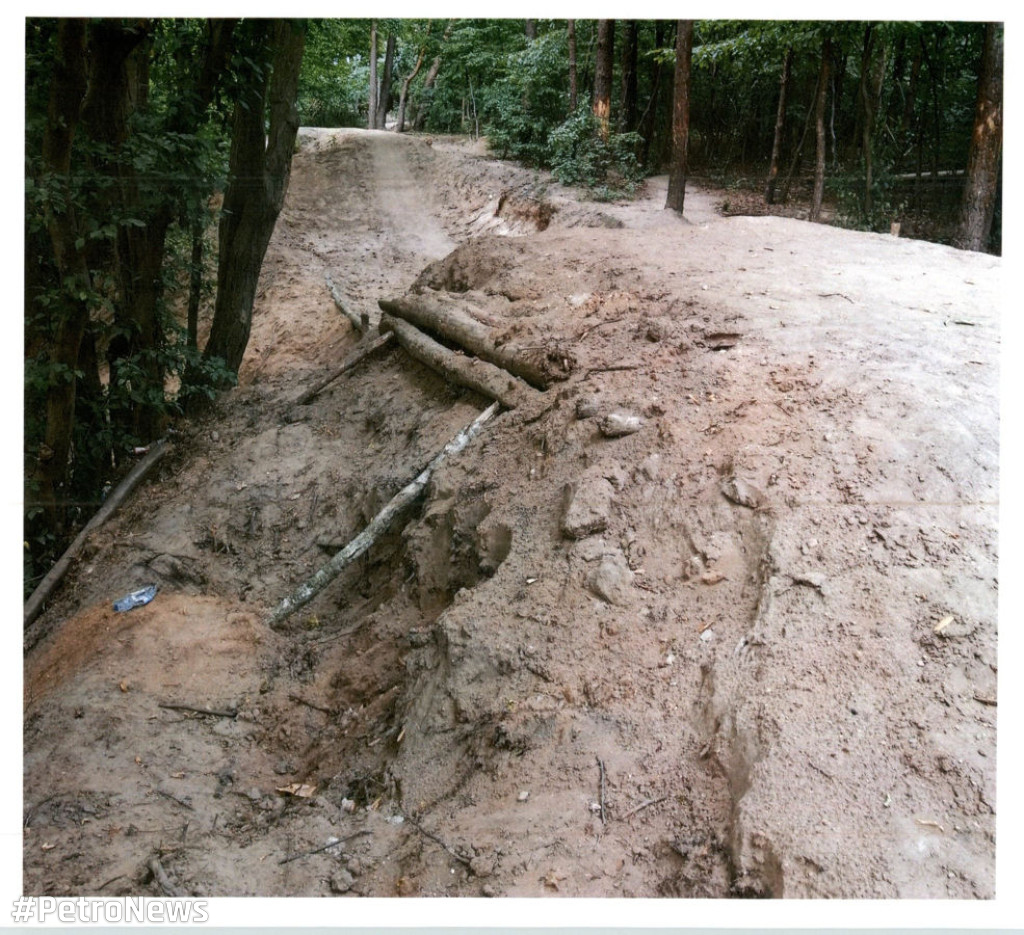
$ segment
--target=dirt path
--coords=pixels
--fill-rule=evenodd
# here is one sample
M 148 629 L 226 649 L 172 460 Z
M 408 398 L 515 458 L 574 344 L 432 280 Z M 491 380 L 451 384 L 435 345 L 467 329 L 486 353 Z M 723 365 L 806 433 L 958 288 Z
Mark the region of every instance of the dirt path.
M 712 192 L 688 192 L 686 221 L 663 212 L 663 179 L 631 205 L 590 204 L 538 175 L 483 159 L 464 144 L 347 131 L 304 133 L 286 206 L 269 252 L 241 383 L 203 424 L 185 426 L 160 477 L 98 535 L 28 642 L 25 701 L 25 890 L 38 893 L 155 893 L 146 863 L 154 854 L 187 891 L 209 895 L 991 897 L 994 885 L 1000 260 L 937 246 L 774 218 L 718 217 Z M 326 272 L 357 311 L 414 287 L 494 323 L 504 340 L 565 348 L 576 364 L 571 377 L 546 392 L 553 406 L 539 417 L 507 412 L 432 482 L 424 502 L 281 633 L 266 628 L 267 610 L 341 547 L 486 403 L 391 350 L 358 367 L 304 408 L 292 404 L 302 389 L 343 359 L 359 338 L 326 293 Z M 162 585 L 154 603 L 123 616 L 110 611 L 110 600 L 150 579 Z M 613 409 L 640 417 L 640 431 L 611 439 L 597 425 Z

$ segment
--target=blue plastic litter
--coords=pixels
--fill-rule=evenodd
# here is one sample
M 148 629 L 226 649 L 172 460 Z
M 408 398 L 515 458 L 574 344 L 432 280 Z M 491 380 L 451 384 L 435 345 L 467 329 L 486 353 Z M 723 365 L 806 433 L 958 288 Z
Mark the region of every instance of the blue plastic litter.
M 156 594 L 158 589 L 157 585 L 153 584 L 130 593 L 113 603 L 113 609 L 118 612 L 124 612 L 143 605 L 147 604 L 152 601 Z

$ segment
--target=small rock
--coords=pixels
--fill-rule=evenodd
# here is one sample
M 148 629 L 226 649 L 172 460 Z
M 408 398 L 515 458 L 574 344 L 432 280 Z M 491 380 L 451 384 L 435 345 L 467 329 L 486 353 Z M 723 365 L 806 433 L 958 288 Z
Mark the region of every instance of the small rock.
M 714 635 L 713 630 L 709 628 L 703 631 L 700 635 L 700 640 L 704 642 L 709 642 L 713 639 Z
M 340 869 L 331 874 L 329 885 L 332 892 L 339 894 L 349 892 L 356 881 L 353 876 L 347 869 Z
M 562 531 L 568 538 L 579 539 L 604 530 L 608 524 L 614 492 L 612 484 L 605 477 L 591 476 L 583 479 L 571 497 L 562 524 Z
M 632 592 L 633 575 L 624 556 L 620 551 L 604 555 L 599 565 L 588 577 L 587 585 L 595 594 L 611 604 L 620 606 L 627 603 Z
M 495 889 L 489 884 L 484 884 L 481 890 L 482 895 L 485 897 L 492 898 L 497 895 Z
M 757 487 L 742 478 L 733 476 L 722 485 L 722 494 L 732 502 L 755 510 L 764 504 L 764 495 Z
M 472 859 L 469 866 L 470 871 L 477 877 L 482 879 L 492 876 L 494 868 L 493 862 L 485 857 L 477 856 Z
M 361 875 L 364 869 L 361 860 L 357 857 L 353 857 L 347 861 L 346 867 L 347 871 L 354 877 Z
M 290 761 L 284 760 L 274 766 L 274 772 L 278 775 L 287 775 L 292 774 L 295 770 L 294 764 Z
M 611 438 L 626 436 L 637 432 L 643 426 L 643 421 L 639 416 L 625 411 L 615 411 L 602 417 L 599 422 L 599 429 L 604 436 Z
M 529 799 L 530 793 L 528 790 L 522 790 L 518 795 L 517 800 L 520 802 L 525 802 Z
M 575 410 L 577 419 L 582 420 L 588 419 L 597 415 L 599 410 L 599 401 L 597 397 L 589 396 L 585 396 L 577 399 Z

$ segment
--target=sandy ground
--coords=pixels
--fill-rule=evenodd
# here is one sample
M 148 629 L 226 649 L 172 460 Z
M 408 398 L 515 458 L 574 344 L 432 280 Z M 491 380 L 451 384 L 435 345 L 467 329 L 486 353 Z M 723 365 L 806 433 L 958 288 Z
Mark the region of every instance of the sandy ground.
M 267 256 L 242 380 L 202 422 L 182 425 L 160 473 L 99 533 L 25 643 L 24 888 L 30 894 L 159 895 L 152 857 L 181 890 L 195 895 L 338 896 L 993 897 L 995 882 L 997 606 L 999 259 L 889 236 L 844 231 L 784 218 L 719 216 L 712 193 L 690 188 L 685 220 L 664 211 L 664 178 L 632 204 L 591 204 L 539 175 L 488 160 L 468 145 L 381 133 L 304 131 L 285 208 Z M 293 401 L 361 340 L 329 297 L 327 273 L 352 310 L 377 317 L 376 299 L 424 291 L 493 325 L 508 341 L 563 348 L 573 374 L 546 391 L 542 410 L 505 412 L 434 476 L 424 499 L 358 562 L 278 632 L 266 626 L 271 608 L 347 542 L 487 403 L 391 348 L 360 364 L 304 407 Z M 115 615 L 110 601 L 149 581 L 161 589 L 149 606 Z M 610 438 L 601 427 L 613 411 L 638 418 L 638 432 Z

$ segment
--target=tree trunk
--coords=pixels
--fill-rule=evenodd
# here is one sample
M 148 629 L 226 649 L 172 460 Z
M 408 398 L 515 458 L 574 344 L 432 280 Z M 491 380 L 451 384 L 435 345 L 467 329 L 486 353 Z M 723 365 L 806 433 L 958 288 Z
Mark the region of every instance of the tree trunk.
M 964 249 L 979 251 L 984 250 L 991 233 L 997 200 L 1002 141 L 1003 51 L 1003 26 L 997 23 L 986 23 L 984 42 L 973 131 L 967 169 L 967 176 L 957 245 Z
M 377 129 L 378 97 L 378 56 L 377 21 L 373 20 L 371 24 L 370 45 L 369 76 L 368 129 Z
M 775 191 L 781 156 L 782 142 L 784 135 L 788 88 L 791 74 L 794 54 L 792 47 L 786 49 L 780 81 L 778 104 L 769 172 L 764 195 L 766 204 L 770 205 L 775 203 Z
M 386 44 L 385 60 L 382 74 L 380 80 L 380 86 L 377 103 L 376 129 L 386 129 L 386 118 L 392 104 L 392 88 L 396 39 L 394 33 L 389 33 Z
M 419 131 L 423 129 L 429 109 L 429 95 L 439 73 L 442 62 L 442 54 L 440 50 L 433 61 L 424 81 L 419 97 L 416 109 L 415 119 L 413 124 L 414 130 Z M 451 34 L 455 20 L 450 19 L 441 40 L 442 49 Z
M 876 57 L 875 52 L 875 36 L 872 25 L 866 27 L 861 69 L 860 95 L 861 101 L 861 149 L 865 170 L 865 184 L 863 204 L 865 217 L 870 217 L 873 210 L 873 141 L 875 121 L 884 78 L 887 50 L 883 44 Z
M 673 149 L 666 208 L 683 215 L 687 170 L 692 49 L 694 20 L 680 20 L 677 27 L 672 129 Z
M 599 131 L 602 138 L 607 139 L 609 134 L 611 105 L 612 80 L 614 63 L 614 36 L 615 20 L 598 20 L 597 47 L 595 69 L 593 99 L 593 111 L 599 123 Z
M 418 57 L 414 67 L 410 74 L 404 79 L 400 93 L 398 115 L 396 127 L 396 132 L 403 133 L 405 128 L 405 117 L 409 88 L 412 82 L 416 77 L 420 70 L 425 56 L 426 46 L 422 46 L 419 51 Z
M 825 115 L 832 48 L 831 38 L 826 37 L 823 42 L 820 71 L 814 111 L 815 115 L 816 143 L 816 155 L 814 184 L 809 215 L 809 220 L 815 221 L 819 219 L 823 202 L 826 152 Z
M 204 352 L 204 359 L 221 358 L 230 372 L 237 375 L 248 340 L 258 278 L 263 259 L 286 192 L 299 120 L 295 102 L 305 39 L 305 27 L 295 20 L 255 20 L 253 26 L 258 38 L 272 43 L 273 57 L 271 72 L 253 70 L 234 109 L 232 142 L 229 160 L 229 176 L 219 230 L 218 288 L 211 334 Z M 265 132 L 264 118 L 269 102 L 269 135 Z
M 62 193 L 63 211 L 56 210 L 51 202 L 45 217 L 57 270 L 64 288 L 48 360 L 59 378 L 50 381 L 45 400 L 45 427 L 32 474 L 35 504 L 42 508 L 45 527 L 52 531 L 63 531 L 63 516 L 58 507 L 58 491 L 67 478 L 76 399 L 76 370 L 82 340 L 89 317 L 88 297 L 91 290 L 91 277 L 82 249 L 70 178 L 72 149 L 87 88 L 86 21 L 79 19 L 60 20 L 48 101 L 47 120 L 42 147 L 43 165 L 52 178 L 52 184 Z M 26 496 L 26 505 L 32 505 L 32 498 Z
M 568 19 L 567 28 L 569 79 L 569 113 L 574 114 L 578 106 L 577 45 L 575 23 L 575 19 Z
M 511 409 L 537 401 L 539 394 L 523 381 L 498 366 L 472 356 L 455 353 L 403 319 L 383 314 L 379 325 L 382 332 L 393 332 L 399 344 L 410 356 L 431 368 L 452 382 L 499 402 L 506 408 Z
M 537 26 L 537 21 L 534 19 L 526 19 L 524 22 L 524 32 L 526 39 L 530 42 L 536 40 L 538 35 Z
M 515 342 L 500 342 L 496 340 L 493 329 L 472 317 L 457 306 L 434 299 L 427 295 L 381 300 L 377 303 L 383 312 L 403 320 L 513 374 L 536 388 L 547 389 L 553 382 L 565 380 L 572 374 L 575 362 L 570 353 L 558 348 L 533 345 L 524 347 Z
M 204 250 L 205 217 L 197 212 L 192 221 L 190 230 L 191 244 L 189 287 L 187 314 L 186 346 L 193 350 L 198 350 L 198 316 L 202 293 Z
M 637 65 L 638 57 L 638 24 L 636 20 L 627 20 L 624 25 L 624 45 L 622 55 L 621 101 L 619 119 L 619 132 L 628 133 L 635 131 L 637 127 L 638 115 L 637 95 L 638 91 Z
M 639 122 L 639 131 L 643 140 L 641 148 L 640 158 L 643 165 L 648 168 L 650 161 L 650 153 L 655 131 L 655 122 L 659 100 L 663 69 L 660 59 L 655 55 L 652 62 L 651 94 L 643 114 Z M 661 20 L 655 20 L 655 49 L 660 49 L 665 40 L 665 22 Z

